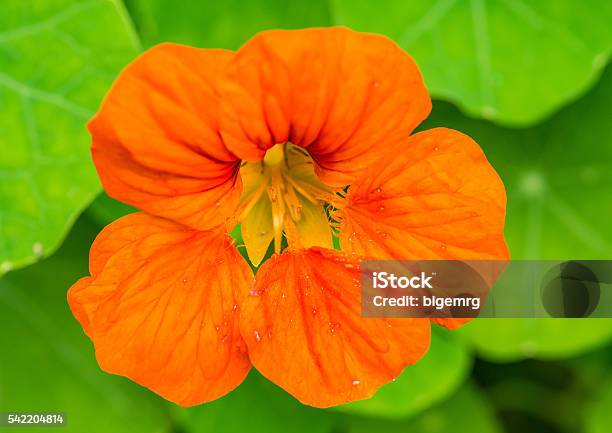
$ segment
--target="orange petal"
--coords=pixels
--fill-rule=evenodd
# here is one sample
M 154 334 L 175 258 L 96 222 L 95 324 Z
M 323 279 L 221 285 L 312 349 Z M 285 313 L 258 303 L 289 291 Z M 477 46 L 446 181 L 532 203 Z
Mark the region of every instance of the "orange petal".
M 166 220 L 144 214 L 133 214 L 122 218 L 105 228 L 96 239 L 90 251 L 90 277 L 82 278 L 68 291 L 68 300 L 73 313 L 95 345 L 97 361 L 105 371 L 126 376 L 177 404 L 188 406 L 216 399 L 230 391 L 242 382 L 250 367 L 245 345 L 239 333 L 238 318 L 240 300 L 246 295 L 252 283 L 252 271 L 223 233 L 194 231 Z
M 482 260 L 508 259 L 508 251 L 503 235 L 506 201 L 504 185 L 478 145 L 466 135 L 450 129 L 436 128 L 413 135 L 408 141 L 404 152 L 389 156 L 363 175 L 349 190 L 347 207 L 341 211 L 341 244 L 343 249 L 377 259 L 433 260 L 437 259 Z
M 111 196 L 145 211 L 200 229 L 208 229 L 224 221 L 235 208 L 242 187 L 238 175 L 239 159 L 226 149 L 219 135 L 217 98 L 214 84 L 219 71 L 233 55 L 230 51 L 197 49 L 174 44 L 162 44 L 151 49 L 140 56 L 122 72 L 107 95 L 99 111 L 88 126 L 93 140 L 92 149 L 93 159 L 104 187 Z
M 510 257 L 504 237 L 504 223 L 506 204 L 505 189 L 498 175 L 488 162 L 480 147 L 469 137 L 456 131 L 443 128 L 436 128 L 413 135 L 408 141 L 405 151 L 389 156 L 363 175 L 349 190 L 348 204 L 339 215 L 342 220 L 340 237 L 342 249 L 377 259 L 435 260 L 505 260 Z M 466 319 L 436 319 L 435 322 L 454 329 Z
M 289 141 L 307 149 L 317 164 L 319 173 L 325 182 L 336 185 L 348 184 L 358 172 L 378 158 L 381 153 L 403 143 L 408 135 L 430 112 L 431 103 L 418 68 L 410 56 L 389 39 L 383 36 L 356 32 L 346 28 L 337 27 L 288 31 L 278 30 L 260 33 L 243 46 L 229 63 L 222 82 L 223 110 L 222 134 L 227 146 L 244 160 L 261 160 L 266 150 L 275 144 Z
M 248 346 L 250 359 L 255 367 L 265 376 L 288 391 L 305 404 L 320 407 L 326 407 L 372 396 L 379 387 L 397 377 L 405 366 L 416 362 L 428 349 L 430 336 L 429 321 L 425 319 L 365 319 L 360 316 L 359 262 L 352 256 L 321 248 L 313 248 L 288 252 L 271 257 L 258 271 L 255 288 L 244 302 L 241 317 L 241 332 Z

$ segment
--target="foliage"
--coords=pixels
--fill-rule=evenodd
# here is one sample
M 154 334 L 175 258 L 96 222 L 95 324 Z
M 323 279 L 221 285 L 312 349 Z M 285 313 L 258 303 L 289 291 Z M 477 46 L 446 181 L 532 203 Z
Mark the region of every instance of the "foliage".
M 91 346 L 70 313 L 64 297 L 68 286 L 87 273 L 87 250 L 100 228 L 133 209 L 102 194 L 89 154 L 89 140 L 85 125 L 120 69 L 142 49 L 163 41 L 236 49 L 257 31 L 273 28 L 294 28 L 340 24 L 391 36 L 417 60 L 435 102 L 432 114 L 422 127 L 444 126 L 457 129 L 475 138 L 503 179 L 508 195 L 506 235 L 513 259 L 609 259 L 612 255 L 612 129 L 612 69 L 606 66 L 612 45 L 612 3 L 576 0 L 529 2 L 518 0 L 367 1 L 363 0 L 180 2 L 165 0 L 91 0 L 51 0 L 31 2 L 4 0 L 0 6 L 0 273 L 11 271 L 0 279 L 0 411 L 38 410 L 67 412 L 67 432 L 162 432 L 277 431 L 332 432 L 387 431 L 460 432 L 537 431 L 601 433 L 611 431 L 612 382 L 609 376 L 612 330 L 609 320 L 478 320 L 453 333 L 435 327 L 430 353 L 370 399 L 326 410 L 305 407 L 254 371 L 241 387 L 218 401 L 190 409 L 177 408 L 128 380 L 99 371 Z M 239 230 L 234 232 L 238 247 L 241 243 Z

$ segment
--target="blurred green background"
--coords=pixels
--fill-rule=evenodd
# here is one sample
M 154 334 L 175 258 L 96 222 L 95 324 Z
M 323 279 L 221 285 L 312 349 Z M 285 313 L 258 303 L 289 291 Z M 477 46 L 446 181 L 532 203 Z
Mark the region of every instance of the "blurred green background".
M 528 432 L 607 433 L 612 431 L 612 320 L 603 319 L 482 319 L 452 333 L 436 326 L 429 354 L 369 400 L 327 410 L 307 408 L 253 371 L 241 387 L 218 401 L 189 409 L 180 409 L 126 379 L 105 374 L 95 364 L 92 345 L 70 313 L 65 298 L 67 288 L 86 272 L 89 245 L 102 227 L 131 209 L 103 195 L 89 156 L 89 137 L 84 127 L 119 70 L 145 48 L 166 40 L 204 47 L 237 48 L 258 31 L 271 28 L 297 28 L 338 24 L 391 36 L 417 60 L 434 100 L 433 112 L 421 128 L 446 125 L 474 137 L 502 177 L 508 192 L 507 237 L 513 259 L 612 259 L 612 68 L 607 66 L 612 46 L 612 3 L 589 0 L 416 0 L 408 2 L 399 0 L 231 0 L 227 1 L 123 0 L 0 0 L 0 351 L 0 411 L 66 411 L 68 426 L 38 430 L 99 433 L 218 432 L 303 432 L 307 433 L 380 432 L 468 433 Z M 9 431 L 36 431 L 23 427 Z

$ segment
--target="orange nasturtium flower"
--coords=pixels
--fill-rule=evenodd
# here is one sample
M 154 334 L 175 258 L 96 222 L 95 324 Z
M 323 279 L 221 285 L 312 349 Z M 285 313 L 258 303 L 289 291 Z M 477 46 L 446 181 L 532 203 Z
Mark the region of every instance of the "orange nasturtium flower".
M 503 184 L 476 142 L 456 131 L 440 128 L 409 135 L 431 110 L 430 99 L 415 61 L 388 38 L 340 28 L 270 31 L 257 35 L 236 52 L 163 44 L 146 51 L 121 73 L 90 124 L 93 159 L 106 192 L 111 196 L 143 211 L 123 217 L 105 228 L 91 246 L 90 276 L 80 279 L 67 293 L 71 309 L 95 345 L 97 361 L 105 371 L 126 376 L 179 405 L 189 406 L 216 399 L 240 385 L 252 366 L 307 405 L 326 407 L 368 397 L 428 351 L 431 322 L 427 319 L 367 319 L 360 317 L 359 263 L 361 257 L 384 259 L 507 259 L 508 253 L 504 239 L 505 195 Z M 239 223 L 250 262 L 258 267 L 271 243 L 276 253 L 259 267 L 255 276 L 228 234 Z M 453 329 L 463 321 L 440 319 L 436 322 Z M 338 235 L 341 251 L 333 250 L 332 233 Z

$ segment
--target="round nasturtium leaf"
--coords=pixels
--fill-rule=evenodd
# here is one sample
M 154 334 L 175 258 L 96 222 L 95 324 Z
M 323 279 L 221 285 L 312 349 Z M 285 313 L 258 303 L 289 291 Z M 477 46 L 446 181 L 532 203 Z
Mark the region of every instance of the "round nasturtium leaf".
M 280 0 L 257 0 L 243 1 L 239 0 L 219 1 L 190 1 L 178 2 L 174 0 L 126 0 L 126 5 L 134 21 L 138 32 L 145 46 L 149 46 L 162 42 L 176 42 L 201 47 L 236 49 L 258 32 L 269 29 L 286 29 L 328 25 L 331 21 L 329 14 L 329 8 L 327 0 L 292 1 Z
M 452 332 L 432 324 L 432 338 L 429 351 L 415 365 L 407 367 L 404 371 L 395 381 L 384 386 L 370 399 L 355 402 L 335 407 L 334 410 L 361 415 L 375 416 L 389 418 L 404 418 L 420 412 L 436 404 L 452 393 L 461 385 L 468 374 L 472 364 L 471 354 L 466 349 L 464 344 Z
M 93 347 L 72 315 L 66 301 L 66 291 L 79 277 L 87 274 L 87 251 L 99 228 L 82 218 L 76 224 L 62 247 L 51 257 L 28 268 L 9 273 L 0 280 L 0 377 L 0 407 L 3 411 L 18 412 L 61 412 L 66 418 L 66 425 L 62 427 L 22 426 L 16 430 L 25 432 L 58 431 L 65 433 L 159 433 L 170 431 L 170 421 L 164 401 L 150 392 L 125 378 L 107 374 L 100 369 L 95 360 Z
M 480 319 L 466 325 L 460 332 L 465 338 L 473 344 L 482 357 L 494 361 L 512 361 L 524 358 L 554 359 L 574 356 L 607 343 L 612 337 L 612 319 L 554 319 Z
M 385 420 L 377 418 L 361 417 L 350 417 L 344 430 L 348 433 L 410 433 L 414 432 L 433 433 L 500 433 L 502 430 L 496 418 L 492 407 L 476 386 L 467 382 L 455 393 L 440 404 L 416 416 L 401 420 Z
M 100 187 L 90 156 L 88 134 L 85 127 L 120 68 L 130 61 L 138 52 L 138 42 L 121 3 L 117 0 L 87 0 L 80 2 L 57 0 L 26 2 L 19 0 L 3 0 L 0 5 L 0 105 L 2 112 L 0 121 L 0 275 L 12 269 L 24 266 L 52 252 L 62 240 L 77 216 L 99 191 Z
M 499 127 L 485 121 L 466 118 L 448 104 L 435 102 L 433 113 L 422 127 L 445 126 L 460 130 L 474 138 L 483 148 L 488 158 L 503 179 L 508 197 L 506 224 L 506 235 L 512 259 L 608 259 L 612 258 L 612 161 L 612 130 L 609 126 L 612 115 L 612 67 L 608 67 L 601 80 L 589 93 L 542 124 L 532 128 L 510 129 Z M 603 344 L 612 339 L 612 319 L 479 319 L 467 325 L 458 332 L 473 342 L 483 357 L 499 360 L 510 360 L 524 357 L 551 358 L 575 355 Z
M 332 433 L 336 417 L 330 412 L 303 405 L 281 389 L 277 387 L 252 369 L 247 378 L 239 387 L 220 399 L 199 406 L 183 409 L 178 407 L 175 412 L 177 420 L 185 431 L 203 433 L 233 433 L 238 432 L 261 433 L 284 433 L 288 431 L 295 433 Z
M 596 81 L 607 62 L 612 48 L 612 3 L 596 0 L 546 1 L 506 0 L 493 1 L 481 0 L 418 0 L 414 1 L 392 0 L 331 0 L 332 14 L 337 22 L 358 30 L 387 34 L 416 59 L 432 96 L 455 102 L 469 114 L 513 125 L 533 124 L 584 92 Z

